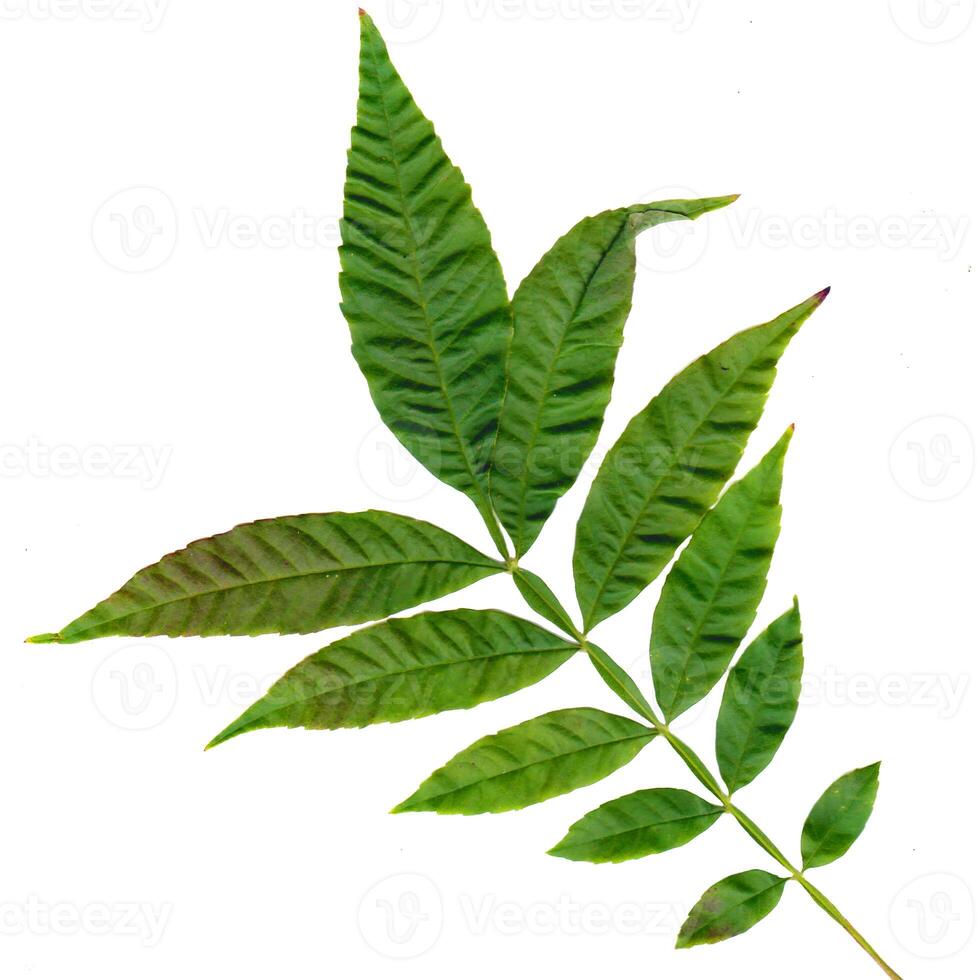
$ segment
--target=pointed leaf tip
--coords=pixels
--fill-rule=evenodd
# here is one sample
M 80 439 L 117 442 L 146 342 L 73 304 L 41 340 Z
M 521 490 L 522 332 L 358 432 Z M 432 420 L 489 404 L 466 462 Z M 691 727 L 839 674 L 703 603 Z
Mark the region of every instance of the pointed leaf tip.
M 366 16 L 366 12 L 364 8 L 358 8 L 358 13 L 359 17 L 364 17 Z
M 823 302 L 827 298 L 832 288 L 828 286 L 814 295 L 814 300 L 819 304 Z
M 46 644 L 57 643 L 61 641 L 61 636 L 57 633 L 44 633 L 26 638 L 25 643 L 32 644 Z

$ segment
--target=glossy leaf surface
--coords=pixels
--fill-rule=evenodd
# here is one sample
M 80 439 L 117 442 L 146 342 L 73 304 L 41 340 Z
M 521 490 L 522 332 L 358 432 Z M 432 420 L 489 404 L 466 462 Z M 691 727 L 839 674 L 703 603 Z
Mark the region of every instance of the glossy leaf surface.
M 249 730 L 277 727 L 327 729 L 359 727 L 380 722 L 399 722 L 448 710 L 466 708 L 507 695 L 542 680 L 576 653 L 579 647 L 527 621 L 497 610 L 463 610 L 428 612 L 404 619 L 393 619 L 366 628 L 325 647 L 289 671 L 264 696 L 211 742 L 212 746 Z
M 694 907 L 682 927 L 677 940 L 676 948 L 686 948 L 723 941 L 745 932 L 768 915 L 778 905 L 786 880 L 762 870 L 753 870 L 732 875 L 709 888 Z
M 783 463 L 791 432 L 787 432 L 755 468 L 728 489 L 715 507 L 706 515 L 667 577 L 653 619 L 650 652 L 656 698 L 669 722 L 705 696 L 723 676 L 753 620 L 766 585 L 768 571 L 779 530 L 781 508 L 779 502 Z
M 554 856 L 595 863 L 616 863 L 659 853 L 685 844 L 709 828 L 725 812 L 722 807 L 714 805 L 687 791 L 676 789 L 651 789 L 636 792 L 602 805 L 574 824 L 564 839 L 548 852 Z
M 343 310 L 350 326 L 354 353 L 383 419 L 408 450 L 438 478 L 469 495 L 492 528 L 496 528 L 488 499 L 488 471 L 504 391 L 505 359 L 513 322 L 505 282 L 486 227 L 460 171 L 449 161 L 431 123 L 423 116 L 390 61 L 384 42 L 368 15 L 361 18 L 360 92 L 348 163 L 341 248 Z
M 775 755 L 794 719 L 799 703 L 803 665 L 802 638 L 798 603 L 794 602 L 794 607 L 778 618 L 748 646 L 728 676 L 716 726 L 716 755 L 722 777 L 731 793 L 747 785 L 763 771 Z
M 196 636 L 305 633 L 378 619 L 454 591 L 504 569 L 502 565 L 475 550 L 455 536 L 428 523 L 381 511 L 355 513 L 313 514 L 261 520 L 194 542 L 137 573 L 118 591 L 57 633 L 33 637 L 33 642 L 73 642 L 107 636 Z
M 849 772 L 837 780 L 824 792 L 811 811 L 804 825 L 801 844 L 804 869 L 826 865 L 843 856 L 860 836 L 871 814 L 878 790 L 880 762 Z
M 558 240 L 517 289 L 513 300 L 514 334 L 509 356 L 507 388 L 495 450 L 492 477 L 492 501 L 520 556 L 530 548 L 559 499 L 570 488 L 595 445 L 611 393 L 615 364 L 632 301 L 636 262 L 634 241 L 639 232 L 661 223 L 694 218 L 733 202 L 734 196 L 696 200 L 672 200 L 632 206 L 585 218 Z
M 818 307 L 829 291 L 825 290 L 770 322 L 735 335 L 677 375 L 630 423 L 605 458 L 591 488 L 577 526 L 573 564 L 577 593 L 587 631 L 631 602 L 665 568 L 680 545 L 691 534 L 733 474 L 749 436 L 759 420 L 782 353 L 805 320 Z
M 478 740 L 430 776 L 409 799 L 397 806 L 394 812 L 431 811 L 446 814 L 494 813 L 520 809 L 598 781 L 629 762 L 655 735 L 654 731 L 634 721 L 591 708 L 573 708 L 551 712 Z

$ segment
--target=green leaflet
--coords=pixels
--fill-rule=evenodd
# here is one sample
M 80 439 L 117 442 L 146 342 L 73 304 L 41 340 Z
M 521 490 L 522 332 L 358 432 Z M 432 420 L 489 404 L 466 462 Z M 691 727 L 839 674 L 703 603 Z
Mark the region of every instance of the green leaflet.
M 486 227 L 460 171 L 447 158 L 430 122 L 422 115 L 390 61 L 384 42 L 370 18 L 362 15 L 360 85 L 357 120 L 348 157 L 341 250 L 343 311 L 350 326 L 354 353 L 381 416 L 407 449 L 438 478 L 466 494 L 476 503 L 500 549 L 504 547 L 488 498 L 488 471 L 505 385 L 505 362 L 512 322 L 505 282 Z
M 804 825 L 801 844 L 804 870 L 832 863 L 847 852 L 861 834 L 871 814 L 877 794 L 880 762 L 849 772 L 837 780 L 824 792 L 811 811 Z
M 762 870 L 751 870 L 727 877 L 707 890 L 691 911 L 678 936 L 676 948 L 686 948 L 723 941 L 745 932 L 768 915 L 778 905 L 786 880 Z
M 396 722 L 454 709 L 466 708 L 507 695 L 542 680 L 577 652 L 578 647 L 529 622 L 498 610 L 463 610 L 427 612 L 409 618 L 389 620 L 361 630 L 318 651 L 287 672 L 268 693 L 208 744 L 209 748 L 242 733 L 263 728 L 280 727 L 318 729 L 361 727 L 380 722 Z
M 315 514 L 261 520 L 191 544 L 137 573 L 118 591 L 57 633 L 35 637 L 30 641 L 70 643 L 106 636 L 196 636 L 303 633 L 373 620 L 447 594 L 503 570 L 503 566 L 475 550 L 455 536 L 429 523 L 381 511 Z
M 685 201 L 676 200 L 636 205 L 585 218 L 558 241 L 518 287 L 513 300 L 514 334 L 508 360 L 507 388 L 495 450 L 491 479 L 493 504 L 520 557 L 530 548 L 560 497 L 570 488 L 595 445 L 611 393 L 615 363 L 623 338 L 623 329 L 631 307 L 635 269 L 635 237 L 642 231 L 661 223 L 697 217 L 735 201 L 735 196 Z
M 763 771 L 775 755 L 795 717 L 800 696 L 803 661 L 801 628 L 798 602 L 794 600 L 793 607 L 777 619 L 749 645 L 728 676 L 716 726 L 716 755 L 722 777 L 731 793 L 747 785 Z
M 568 616 L 560 602 L 548 585 L 537 575 L 525 569 L 518 568 L 513 571 L 514 583 L 524 599 L 533 610 L 570 636 L 576 637 L 580 635 L 574 624 Z
M 662 572 L 681 543 L 690 535 L 735 470 L 750 433 L 756 426 L 775 376 L 777 362 L 794 334 L 828 294 L 826 289 L 767 324 L 751 328 L 734 336 L 678 374 L 630 423 L 605 458 L 591 488 L 578 523 L 573 564 L 577 594 L 587 631 L 628 604 Z
M 586 648 L 593 666 L 606 684 L 619 698 L 631 707 L 642 717 L 650 721 L 654 720 L 655 716 L 651 707 L 633 679 L 609 654 L 592 642 L 588 642 Z
M 590 708 L 574 708 L 551 712 L 478 740 L 430 776 L 412 796 L 394 808 L 393 812 L 432 811 L 444 814 L 496 813 L 523 808 L 598 781 L 629 762 L 657 733 L 632 720 Z
M 554 856 L 595 863 L 616 863 L 662 852 L 685 844 L 709 828 L 725 812 L 723 807 L 714 805 L 687 791 L 676 789 L 652 789 L 639 791 L 602 805 L 589 813 L 573 825 L 564 839 L 548 852 Z
M 727 490 L 715 507 L 707 514 L 667 576 L 653 619 L 650 652 L 656 698 L 669 722 L 704 697 L 722 677 L 753 620 L 766 585 L 768 571 L 779 530 L 781 508 L 779 502 L 784 457 L 793 430 L 788 430 L 757 466 Z

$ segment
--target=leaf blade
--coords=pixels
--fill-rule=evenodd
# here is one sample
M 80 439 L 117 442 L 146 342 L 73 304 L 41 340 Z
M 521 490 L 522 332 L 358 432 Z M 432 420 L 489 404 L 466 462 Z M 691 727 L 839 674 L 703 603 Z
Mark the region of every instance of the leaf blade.
M 366 511 L 358 513 L 309 514 L 256 521 L 190 544 L 138 572 L 116 592 L 58 632 L 35 641 L 68 643 L 108 636 L 196 636 L 304 633 L 377 619 L 449 593 L 504 569 L 450 533 L 428 523 L 381 511 Z
M 680 949 L 723 941 L 745 932 L 772 912 L 780 899 L 787 880 L 761 870 L 752 870 L 727 877 L 707 890 L 692 909 L 678 936 L 676 947 Z
M 794 601 L 793 607 L 777 619 L 751 643 L 730 673 L 726 685 L 716 725 L 716 755 L 722 777 L 731 794 L 749 784 L 765 769 L 778 750 L 796 715 L 800 697 L 803 666 L 802 637 L 798 602 Z
M 675 789 L 654 789 L 639 791 L 602 805 L 573 824 L 564 838 L 547 853 L 572 860 L 594 863 L 617 863 L 659 853 L 684 845 L 711 827 L 724 812 L 724 808 L 710 803 L 687 791 Z
M 691 219 L 731 203 L 737 196 L 685 201 L 665 201 L 617 209 L 583 219 L 557 241 L 519 286 L 513 298 L 514 333 L 508 358 L 507 386 L 494 453 L 491 484 L 494 507 L 514 543 L 518 558 L 530 548 L 559 499 L 573 484 L 596 443 L 612 387 L 615 364 L 631 305 L 636 262 L 635 237 L 643 230 L 668 221 Z
M 843 856 L 857 840 L 869 820 L 878 791 L 880 762 L 851 771 L 838 779 L 822 794 L 807 817 L 801 839 L 801 848 L 804 870 L 829 864 Z
M 732 485 L 703 520 L 667 576 L 654 615 L 649 648 L 656 696 L 668 723 L 707 695 L 723 675 L 754 618 L 764 591 L 771 559 L 779 533 L 781 509 L 779 501 L 784 457 L 792 432 L 791 428 L 745 477 Z
M 629 762 L 657 733 L 629 719 L 586 707 L 551 712 L 478 740 L 430 776 L 413 795 L 394 808 L 393 812 L 429 811 L 446 814 L 496 813 L 519 809 L 594 783 Z
M 505 357 L 513 323 L 505 283 L 487 228 L 461 172 L 448 159 L 432 125 L 421 112 L 392 64 L 378 29 L 366 15 L 361 18 L 361 60 L 357 123 L 353 130 L 349 154 L 340 252 L 342 308 L 350 326 L 354 353 L 382 418 L 408 450 L 439 479 L 468 495 L 478 507 L 499 547 L 503 544 L 488 498 L 488 470 L 505 384 Z
M 789 342 L 830 291 L 825 289 L 772 321 L 738 333 L 677 375 L 629 424 L 602 463 L 578 521 L 573 562 L 577 594 L 587 630 L 626 606 L 658 576 L 728 482 L 760 417 L 781 355 Z
M 527 621 L 500 611 L 463 609 L 444 612 L 425 612 L 403 619 L 392 619 L 366 628 L 323 648 L 287 672 L 265 695 L 209 743 L 208 749 L 248 731 L 276 727 L 319 729 L 358 728 L 371 724 L 416 719 L 443 711 L 467 708 L 510 694 L 545 678 L 577 653 L 579 647 Z

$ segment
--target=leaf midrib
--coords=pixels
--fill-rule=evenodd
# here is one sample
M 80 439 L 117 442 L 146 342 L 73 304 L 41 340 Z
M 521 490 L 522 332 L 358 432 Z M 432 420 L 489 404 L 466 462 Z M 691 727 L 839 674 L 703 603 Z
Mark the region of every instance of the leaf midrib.
M 134 616 L 154 611 L 178 603 L 194 601 L 208 596 L 261 586 L 315 577 L 331 577 L 343 574 L 399 565 L 420 565 L 443 564 L 503 570 L 501 565 L 489 559 L 485 562 L 436 558 L 381 561 L 308 572 L 299 572 L 288 575 L 266 577 L 223 587 L 203 590 L 144 606 L 90 625 L 76 632 L 80 634 L 112 624 L 117 623 Z M 68 636 L 68 627 L 58 635 L 64 637 Z M 104 602 L 109 602 L 120 594 L 117 593 Z M 123 591 L 132 583 L 129 583 L 119 591 Z
M 706 813 L 675 817 L 653 823 L 646 823 L 630 829 L 600 836 L 591 836 L 580 842 L 568 844 L 563 850 L 572 850 L 576 848 L 586 847 L 593 844 L 608 842 L 647 830 L 668 826 L 679 823 L 687 823 L 719 816 L 725 812 L 723 807 L 716 807 Z
M 723 920 L 728 913 L 747 905 L 766 895 L 771 891 L 785 886 L 785 879 L 779 879 L 759 891 L 737 902 L 727 905 L 723 911 L 699 923 L 698 927 L 689 934 L 692 938 L 698 936 L 717 922 Z
M 431 354 L 449 420 L 470 481 L 479 499 L 481 512 L 485 507 L 488 521 L 493 518 L 492 507 L 483 486 L 477 479 L 447 388 L 440 358 L 435 346 L 433 331 L 434 325 L 425 296 L 419 259 L 420 245 L 408 218 L 409 212 L 407 199 L 405 195 L 392 122 L 379 69 L 377 53 L 373 44 L 368 46 L 380 103 L 383 112 L 386 128 L 386 138 L 391 150 L 391 165 L 401 207 L 404 228 L 412 246 L 410 261 L 418 292 L 418 305 L 422 312 L 427 332 L 426 342 Z
M 550 388 L 550 381 L 562 352 L 568 333 L 581 310 L 586 296 L 599 270 L 621 238 L 626 227 L 628 212 L 623 212 L 619 227 L 599 257 L 582 288 L 575 302 L 574 309 L 564 322 L 544 377 L 544 382 L 540 390 L 540 397 L 533 399 L 534 409 L 532 432 L 526 444 L 527 450 L 523 457 L 525 463 L 520 473 L 518 497 L 518 508 L 522 530 L 526 522 L 526 505 L 529 488 L 527 476 L 529 471 L 529 461 L 532 449 L 537 443 L 539 437 L 544 404 Z M 523 553 L 524 536 L 523 532 L 518 543 L 519 553 Z M 514 331 L 516 337 L 517 323 L 515 315 Z M 500 416 L 504 419 L 504 411 Z
M 683 681 L 687 680 L 687 670 L 696 655 L 695 644 L 700 641 L 705 624 L 731 568 L 739 553 L 739 549 L 759 503 L 760 494 L 757 493 L 752 501 L 751 508 L 741 523 L 735 540 L 726 539 L 726 543 L 731 543 L 731 550 L 714 584 L 687 644 L 687 653 L 683 660 L 681 674 L 676 684 L 669 708 L 661 704 L 671 721 L 677 706 Z M 683 553 L 677 563 L 683 562 Z
M 421 798 L 416 803 L 427 803 L 433 801 L 444 800 L 473 787 L 482 784 L 489 784 L 501 779 L 509 777 L 528 769 L 561 759 L 606 747 L 641 739 L 650 740 L 657 734 L 652 728 L 644 732 L 594 743 L 583 747 L 550 755 L 542 759 L 506 770 L 488 777 L 461 784 L 447 791 Z
M 248 724 L 266 717 L 276 711 L 283 710 L 314 701 L 325 695 L 347 690 L 384 679 L 446 669 L 474 664 L 482 661 L 487 662 L 500 658 L 523 656 L 533 658 L 539 655 L 566 653 L 570 656 L 575 653 L 577 648 L 570 643 L 556 646 L 530 649 L 522 648 L 500 651 L 453 660 L 382 672 L 362 677 L 331 688 L 322 688 L 305 697 L 289 700 L 249 719 Z M 316 666 L 330 666 L 321 662 Z
M 714 401 L 692 430 L 686 435 L 684 445 L 671 451 L 671 469 L 661 476 L 646 495 L 643 505 L 638 511 L 627 533 L 622 536 L 621 543 L 615 555 L 609 563 L 606 573 L 590 607 L 586 620 L 594 626 L 593 617 L 596 609 L 605 591 L 613 572 L 623 556 L 626 544 L 632 537 L 651 502 L 670 475 L 682 451 L 686 450 L 710 416 L 715 407 L 722 401 L 743 378 L 757 360 L 762 351 L 766 350 L 782 336 L 781 332 L 777 337 L 772 338 L 768 344 L 734 377 L 729 385 Z M 785 328 L 792 329 L 792 323 Z M 768 397 L 768 390 L 764 396 Z

